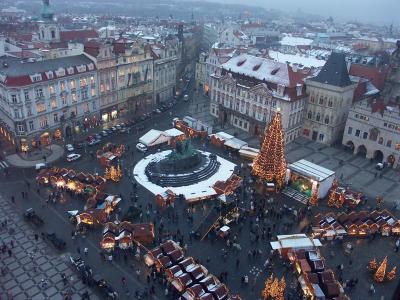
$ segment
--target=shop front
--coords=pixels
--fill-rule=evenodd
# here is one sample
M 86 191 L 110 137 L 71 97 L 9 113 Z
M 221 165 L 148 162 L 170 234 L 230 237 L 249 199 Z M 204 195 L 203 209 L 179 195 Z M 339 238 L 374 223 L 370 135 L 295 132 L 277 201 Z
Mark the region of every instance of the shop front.
M 119 115 L 118 110 L 116 106 L 113 106 L 115 107 L 105 109 L 101 111 L 101 121 L 105 123 L 115 119 L 118 118 Z
M 326 197 L 332 185 L 335 178 L 335 172 L 310 162 L 306 160 L 302 159 L 292 164 L 288 165 L 287 173 L 287 177 L 288 183 L 291 187 L 295 189 L 309 197 L 316 191 L 318 190 L 318 198 L 322 198 Z

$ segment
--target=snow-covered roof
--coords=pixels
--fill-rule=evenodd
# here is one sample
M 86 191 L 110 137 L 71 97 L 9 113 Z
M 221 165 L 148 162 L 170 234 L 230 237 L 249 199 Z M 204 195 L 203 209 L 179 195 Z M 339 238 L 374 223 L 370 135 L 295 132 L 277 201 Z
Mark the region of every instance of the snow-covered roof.
M 313 239 L 308 237 L 304 234 L 293 234 L 291 235 L 278 235 L 277 237 L 278 241 L 269 243 L 274 250 L 278 249 L 289 248 L 309 248 L 320 247 L 322 246 L 321 242 L 317 239 Z
M 296 46 L 308 46 L 312 44 L 313 40 L 299 37 L 288 36 L 284 36 L 280 42 L 281 45 Z
M 234 137 L 230 139 L 224 143 L 225 146 L 230 147 L 234 149 L 240 150 L 243 147 L 248 145 L 248 143 L 239 139 L 238 139 Z
M 226 63 L 222 64 L 222 68 L 230 72 L 241 74 L 261 80 L 266 81 L 277 84 L 281 84 L 287 86 L 287 87 L 296 85 L 301 76 L 292 76 L 295 72 L 285 63 L 278 62 L 273 60 L 254 56 L 246 54 L 243 54 L 232 58 L 228 61 Z
M 177 137 L 185 134 L 181 131 L 175 128 L 170 128 L 172 129 L 169 129 L 163 132 L 168 136 L 173 137 Z
M 212 196 L 216 195 L 216 191 L 213 189 L 213 185 L 218 181 L 226 181 L 231 177 L 236 166 L 235 164 L 218 156 L 217 155 L 217 160 L 220 164 L 217 172 L 207 179 L 191 185 L 178 187 L 162 187 L 150 182 L 145 172 L 145 168 L 150 162 L 159 161 L 165 158 L 169 154 L 171 153 L 171 149 L 166 151 L 158 152 L 146 157 L 139 161 L 134 168 L 133 174 L 138 182 L 140 184 L 155 195 L 161 194 L 166 190 L 171 190 L 175 195 L 183 194 L 188 201 Z M 207 152 L 201 151 L 200 152 L 207 156 L 211 154 Z
M 313 163 L 303 159 L 302 159 L 292 164 L 289 164 L 288 168 L 296 172 L 313 179 L 318 181 L 321 182 L 330 177 L 335 175 L 335 172 Z
M 287 54 L 276 51 L 269 50 L 269 57 L 279 62 L 284 63 L 288 62 L 292 65 L 301 65 L 307 68 L 318 68 L 323 66 L 326 62 L 325 60 L 320 60 L 315 57 L 298 54 Z
M 231 139 L 235 137 L 227 133 L 220 131 L 222 132 L 218 132 L 214 134 L 218 139 L 226 141 Z
M 152 129 L 149 131 L 144 135 L 140 138 L 139 137 L 139 142 L 147 146 L 148 147 L 156 145 L 162 143 L 167 142 L 169 139 L 169 137 L 165 135 L 165 133 L 161 131 L 153 129 Z

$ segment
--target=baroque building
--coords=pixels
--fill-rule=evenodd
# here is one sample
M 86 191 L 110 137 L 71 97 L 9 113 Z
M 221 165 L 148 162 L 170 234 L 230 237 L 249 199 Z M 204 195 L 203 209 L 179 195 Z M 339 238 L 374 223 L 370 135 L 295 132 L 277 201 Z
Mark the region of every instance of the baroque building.
M 269 59 L 244 54 L 232 58 L 218 68 L 216 73 L 211 75 L 210 90 L 211 99 L 210 112 L 221 124 L 228 123 L 241 130 L 248 132 L 253 135 L 259 136 L 263 134 L 265 126 L 269 123 L 275 114 L 279 110 L 282 116 L 282 123 L 285 136 L 285 142 L 289 142 L 300 136 L 303 120 L 303 112 L 306 100 L 305 86 L 303 81 L 307 74 L 293 69 L 287 64 L 279 63 Z

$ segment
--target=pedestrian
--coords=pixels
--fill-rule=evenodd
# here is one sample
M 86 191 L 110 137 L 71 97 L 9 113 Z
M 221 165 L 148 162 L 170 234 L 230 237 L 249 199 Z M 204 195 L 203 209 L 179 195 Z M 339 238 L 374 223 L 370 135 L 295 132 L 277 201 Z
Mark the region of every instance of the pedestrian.
M 23 190 L 21 193 L 22 199 L 26 198 L 25 197 L 25 194 Z
M 126 278 L 124 277 L 122 277 L 121 280 L 123 286 L 126 286 L 127 282 L 126 284 Z
M 240 264 L 240 261 L 238 257 L 236 260 L 236 269 L 238 269 Z
M 89 255 L 88 254 L 88 248 L 86 247 L 85 246 L 84 251 L 85 256 Z
M 400 245 L 400 239 L 398 239 L 395 244 L 395 252 L 398 252 Z
M 11 199 L 11 201 L 14 205 L 15 203 L 15 198 L 12 194 Z
M 37 188 L 37 194 L 40 195 L 40 188 Z
M 10 258 L 12 256 L 12 252 L 11 249 L 8 249 L 7 251 Z
M 371 294 L 375 294 L 375 288 L 373 283 L 372 282 L 369 289 L 369 293 Z
M 80 254 L 81 251 L 79 246 L 78 245 L 77 249 L 76 249 L 78 254 Z
M 35 233 L 34 236 L 35 241 L 38 242 L 38 239 L 39 237 L 37 233 Z

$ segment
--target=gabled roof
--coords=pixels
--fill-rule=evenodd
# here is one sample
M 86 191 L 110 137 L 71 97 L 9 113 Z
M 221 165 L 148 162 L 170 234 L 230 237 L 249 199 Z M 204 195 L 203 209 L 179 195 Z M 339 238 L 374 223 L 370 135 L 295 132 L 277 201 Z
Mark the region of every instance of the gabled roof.
M 351 64 L 350 70 L 349 71 L 350 75 L 361 77 L 370 80 L 373 84 L 376 87 L 381 91 L 383 90 L 386 78 L 388 74 L 388 69 L 386 68 L 383 69 L 372 66 L 361 64 Z
M 318 75 L 309 80 L 325 84 L 341 87 L 345 87 L 353 84 L 349 76 L 345 59 L 345 55 L 342 53 L 332 52 L 326 63 L 318 74 Z
M 91 38 L 98 38 L 99 36 L 96 30 L 73 30 L 71 31 L 61 31 L 60 34 L 60 40 L 63 41 L 78 41 L 82 42 L 87 40 Z

